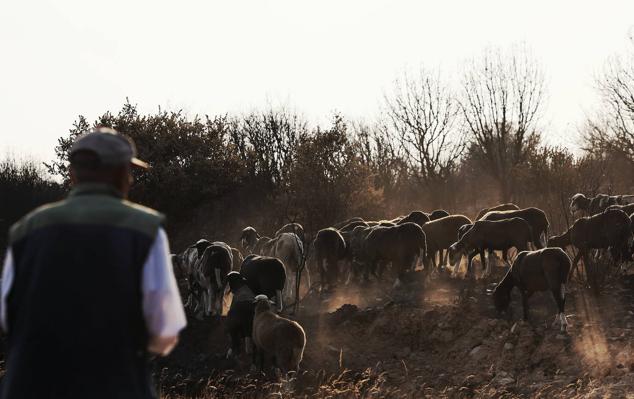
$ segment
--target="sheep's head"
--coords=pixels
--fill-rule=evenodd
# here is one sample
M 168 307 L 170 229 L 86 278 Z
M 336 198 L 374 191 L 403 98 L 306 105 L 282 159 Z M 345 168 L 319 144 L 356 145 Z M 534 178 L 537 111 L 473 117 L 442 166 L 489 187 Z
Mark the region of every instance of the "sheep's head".
M 563 249 L 564 245 L 563 244 L 563 235 L 559 236 L 552 236 L 548 238 L 547 246 L 550 247 L 558 247 Z
M 585 210 L 587 209 L 590 203 L 590 199 L 588 199 L 585 195 L 581 193 L 577 193 L 571 197 L 570 208 L 571 214 L 575 215 L 574 214 L 580 211 Z
M 258 232 L 252 227 L 250 226 L 243 229 L 240 237 L 240 241 L 243 248 L 248 251 L 252 249 L 255 245 L 259 237 Z
M 512 286 L 508 287 L 510 286 L 504 282 L 508 280 L 505 278 L 501 283 L 497 285 L 492 294 L 494 302 L 495 307 L 498 312 L 502 312 L 506 310 L 510 304 L 511 298 L 511 292 Z
M 256 296 L 254 300 L 255 308 L 255 312 L 256 314 L 261 312 L 270 311 L 272 310 L 272 304 L 274 304 L 274 302 L 270 301 L 268 297 L 265 295 L 261 294 Z
M 449 247 L 448 253 L 449 261 L 451 266 L 454 266 L 459 263 L 463 255 L 462 246 L 460 242 L 456 242 Z
M 231 271 L 233 272 L 228 273 L 226 277 L 227 282 L 229 286 L 231 292 L 235 294 L 238 290 L 246 284 L 246 280 L 240 273 L 236 271 Z

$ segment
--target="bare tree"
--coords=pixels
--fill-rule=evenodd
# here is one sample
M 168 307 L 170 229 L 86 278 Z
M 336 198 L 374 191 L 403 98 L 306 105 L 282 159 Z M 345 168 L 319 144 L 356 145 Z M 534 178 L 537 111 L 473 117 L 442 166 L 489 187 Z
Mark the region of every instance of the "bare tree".
M 393 94 L 385 96 L 387 121 L 385 125 L 387 132 L 395 137 L 401 148 L 408 167 L 413 176 L 425 186 L 429 193 L 434 206 L 440 205 L 445 194 L 439 189 L 453 173 L 465 148 L 464 141 L 457 136 L 455 127 L 459 111 L 458 103 L 451 89 L 441 81 L 439 74 L 421 68 L 419 75 L 415 79 L 405 73 L 402 78 L 395 80 Z
M 505 54 L 498 50 L 488 50 L 479 58 L 473 59 L 466 70 L 463 77 L 460 105 L 471 141 L 471 155 L 477 157 L 488 172 L 499 184 L 501 198 L 504 202 L 512 199 L 515 169 L 524 162 L 531 148 L 539 142 L 537 127 L 544 100 L 545 86 L 542 70 L 524 49 L 520 50 L 515 49 Z
M 592 152 L 609 150 L 610 151 L 624 152 L 630 159 L 634 160 L 634 49 L 624 57 L 616 57 L 608 62 L 604 71 L 597 81 L 598 88 L 602 103 L 602 108 L 596 117 L 589 119 L 585 130 L 586 149 Z

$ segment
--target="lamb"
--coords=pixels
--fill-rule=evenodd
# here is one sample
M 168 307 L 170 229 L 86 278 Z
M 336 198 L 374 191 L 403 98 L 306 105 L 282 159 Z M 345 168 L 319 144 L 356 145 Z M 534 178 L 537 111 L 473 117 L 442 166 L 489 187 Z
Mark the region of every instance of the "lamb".
M 276 298 L 278 311 L 283 311 L 283 302 L 282 293 L 285 287 L 286 281 L 286 270 L 283 263 L 277 258 L 254 255 L 248 255 L 242 263 L 240 270 L 240 274 L 245 280 L 249 287 L 255 295 L 265 295 L 270 298 Z
M 227 281 L 230 291 L 233 295 L 233 299 L 226 318 L 225 326 L 231 340 L 231 346 L 227 353 L 227 358 L 240 353 L 242 341 L 244 341 L 245 353 L 251 353 L 251 337 L 253 326 L 254 310 L 255 306 L 254 302 L 255 296 L 253 292 L 248 285 L 246 280 L 239 272 L 233 271 L 227 275 Z
M 327 228 L 319 231 L 316 236 L 313 245 L 320 275 L 320 288 L 323 290 L 330 288 L 338 282 L 340 269 L 339 264 L 346 256 L 346 243 L 340 232 L 333 228 Z
M 522 297 L 523 312 L 524 319 L 528 321 L 528 300 L 534 292 L 551 291 L 558 308 L 558 313 L 553 323 L 553 328 L 559 320 L 561 332 L 566 331 L 568 323 L 564 313 L 566 285 L 571 267 L 571 261 L 567 254 L 560 248 L 545 248 L 540 250 L 520 252 L 502 281 L 498 284 L 493 293 L 494 302 L 498 311 L 506 310 L 510 304 L 512 287 L 518 287 Z
M 252 336 L 256 349 L 256 361 L 261 371 L 266 358 L 271 359 L 273 364 L 285 373 L 292 371 L 298 371 L 300 363 L 302 359 L 306 343 L 306 336 L 303 328 L 296 322 L 280 316 L 274 313 L 271 308 L 271 304 L 265 295 L 259 295 L 255 297 L 255 310 L 253 324 Z
M 490 211 L 483 216 L 481 220 L 495 221 L 517 217 L 524 219 L 530 226 L 532 230 L 533 236 L 532 242 L 536 249 L 540 249 L 546 246 L 546 243 L 548 235 L 548 229 L 549 223 L 545 213 L 542 210 L 532 207 L 517 210 L 497 211 Z
M 524 220 L 520 218 L 512 218 L 499 221 L 486 221 L 482 220 L 474 222 L 473 226 L 465 232 L 457 242 L 451 245 L 449 252 L 450 263 L 452 266 L 458 263 L 463 254 L 468 254 L 468 266 L 467 270 L 469 274 L 473 274 L 472 265 L 472 260 L 477 252 L 480 256 L 481 261 L 484 270 L 489 271 L 489 265 L 486 261 L 484 255 L 484 251 L 488 249 L 489 253 L 495 250 L 502 250 L 504 262 L 508 262 L 507 257 L 507 250 L 512 247 L 516 248 L 518 252 L 526 250 L 528 242 L 532 241 L 532 232 L 528 223 Z
M 587 254 L 590 249 L 611 249 L 612 255 L 615 260 L 624 260 L 629 259 L 629 252 L 631 248 L 632 238 L 631 220 L 624 212 L 618 209 L 608 209 L 608 210 L 590 217 L 584 217 L 577 219 L 573 225 L 564 233 L 558 236 L 551 237 L 548 242 L 548 246 L 559 247 L 564 249 L 568 246 L 573 245 L 579 250 L 573 261 L 573 270 L 576 269 L 578 262 L 582 257 L 586 265 Z
M 431 270 L 436 268 L 436 255 L 439 254 L 440 264 L 443 260 L 443 251 L 449 248 L 458 238 L 458 231 L 460 227 L 466 224 L 471 224 L 471 220 L 465 216 L 461 215 L 451 215 L 427 223 L 422 226 L 427 242 L 427 254 L 425 262 L 425 268 Z
M 498 211 L 515 210 L 519 210 L 520 208 L 516 205 L 512 203 L 503 203 L 505 204 L 500 204 L 489 208 L 485 208 L 480 211 L 477 216 L 475 220 L 481 220 L 483 216 L 492 211 Z

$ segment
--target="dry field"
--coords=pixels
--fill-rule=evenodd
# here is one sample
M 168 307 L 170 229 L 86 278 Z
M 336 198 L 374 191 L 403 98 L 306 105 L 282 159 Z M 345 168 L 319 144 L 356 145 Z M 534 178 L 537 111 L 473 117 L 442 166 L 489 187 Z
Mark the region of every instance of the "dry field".
M 221 320 L 191 322 L 174 354 L 153 363 L 163 398 L 213 398 L 228 397 L 255 398 L 364 398 L 525 397 L 608 397 L 615 398 L 634 397 L 634 275 L 629 275 L 610 286 L 597 298 L 573 283 L 565 306 L 570 325 L 567 335 L 550 326 L 555 314 L 555 304 L 549 294 L 537 294 L 530 299 L 531 319 L 528 323 L 521 321 L 521 307 L 518 295 L 514 297 L 511 315 L 503 318 L 496 314 L 489 295 L 492 285 L 501 277 L 502 269 L 495 267 L 494 275 L 485 280 L 467 281 L 460 278 L 438 277 L 425 284 L 418 283 L 395 290 L 386 284 L 372 284 L 362 287 L 343 287 L 327 298 L 312 294 L 304 301 L 298 320 L 307 331 L 308 341 L 301 372 L 284 380 L 250 371 L 248 358 L 233 363 L 223 358 L 229 343 Z

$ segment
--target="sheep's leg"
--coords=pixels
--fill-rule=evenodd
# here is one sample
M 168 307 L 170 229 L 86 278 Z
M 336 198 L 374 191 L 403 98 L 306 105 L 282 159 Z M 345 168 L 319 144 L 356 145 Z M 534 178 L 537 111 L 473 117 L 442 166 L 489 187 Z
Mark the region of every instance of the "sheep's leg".
M 248 336 L 244 338 L 245 353 L 248 355 L 253 353 L 253 349 L 251 337 Z
M 528 303 L 529 293 L 522 290 L 521 291 L 522 302 L 523 310 L 523 317 L 525 321 L 528 321 L 528 315 L 529 317 L 528 308 Z
M 564 312 L 565 300 L 565 284 L 562 283 L 559 288 L 552 290 L 552 293 L 558 308 L 558 313 L 555 318 L 552 324 L 552 328 L 555 328 L 557 324 L 559 324 L 561 333 L 567 330 L 568 323 Z
M 482 266 L 482 270 L 483 270 L 485 275 L 488 275 L 488 270 L 490 262 L 491 261 L 487 262 L 487 260 L 485 257 L 484 250 L 480 248 L 478 252 L 481 260 Z
M 569 273 L 568 280 L 570 280 L 570 279 L 575 272 L 579 277 L 578 264 L 583 254 L 583 250 L 579 250 L 572 262 L 572 267 Z

